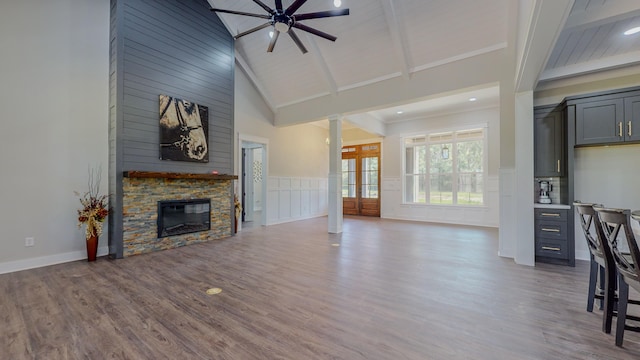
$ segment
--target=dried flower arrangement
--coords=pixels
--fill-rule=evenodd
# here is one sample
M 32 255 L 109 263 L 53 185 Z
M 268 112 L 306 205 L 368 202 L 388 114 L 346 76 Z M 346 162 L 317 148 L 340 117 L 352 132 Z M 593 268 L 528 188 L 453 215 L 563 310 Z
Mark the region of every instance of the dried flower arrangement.
M 238 196 L 234 194 L 234 198 L 235 216 L 236 218 L 240 218 L 240 217 L 242 213 L 242 207 L 241 203 L 238 198 Z
M 78 210 L 78 228 L 86 223 L 86 227 L 85 234 L 87 240 L 92 236 L 100 236 L 102 233 L 102 223 L 109 214 L 108 203 L 108 194 L 100 195 L 101 168 L 95 169 L 89 168 L 88 184 L 89 190 L 82 194 L 75 192 L 76 195 L 80 197 L 80 201 L 82 208 Z

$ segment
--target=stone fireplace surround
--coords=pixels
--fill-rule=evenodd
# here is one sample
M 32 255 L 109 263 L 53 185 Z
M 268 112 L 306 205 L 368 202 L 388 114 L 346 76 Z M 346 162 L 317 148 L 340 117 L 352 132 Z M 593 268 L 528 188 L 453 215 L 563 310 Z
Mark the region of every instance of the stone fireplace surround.
M 124 171 L 123 179 L 123 257 L 163 250 L 227 237 L 231 236 L 234 223 L 233 181 L 238 177 L 234 175 L 173 173 L 133 171 Z M 198 199 L 209 198 L 211 202 L 211 226 L 209 231 L 205 231 L 162 238 L 157 238 L 157 217 L 158 201 L 173 200 Z

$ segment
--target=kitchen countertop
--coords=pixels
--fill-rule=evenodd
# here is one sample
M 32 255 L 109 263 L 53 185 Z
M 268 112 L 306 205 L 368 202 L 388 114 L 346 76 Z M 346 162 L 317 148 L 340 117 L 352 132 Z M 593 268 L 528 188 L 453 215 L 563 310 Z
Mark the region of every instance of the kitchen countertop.
M 571 208 L 570 205 L 562 204 L 548 204 L 534 203 L 534 208 L 538 208 L 557 209 L 569 209 Z

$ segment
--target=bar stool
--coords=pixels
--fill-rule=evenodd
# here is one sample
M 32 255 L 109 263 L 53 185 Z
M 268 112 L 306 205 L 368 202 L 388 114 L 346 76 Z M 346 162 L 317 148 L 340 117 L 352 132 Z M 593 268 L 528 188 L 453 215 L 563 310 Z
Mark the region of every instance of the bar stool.
M 600 299 L 601 310 L 603 309 L 603 318 L 602 331 L 606 333 L 611 333 L 612 319 L 614 312 L 616 281 L 617 274 L 615 263 L 610 249 L 606 242 L 600 222 L 593 207 L 595 206 L 602 207 L 600 204 L 584 203 L 576 200 L 573 204 L 579 217 L 581 226 L 590 252 L 590 268 L 589 285 L 587 305 L 587 311 L 592 313 L 595 298 Z M 595 288 L 598 282 L 600 286 L 599 289 Z
M 627 307 L 629 303 L 634 304 L 640 304 L 640 302 L 629 299 L 629 285 L 640 292 L 640 265 L 640 251 L 632 230 L 630 224 L 630 210 L 626 209 L 615 209 L 600 207 L 594 207 L 600 221 L 602 231 L 610 248 L 618 271 L 619 289 L 617 308 L 617 319 L 615 344 L 622 347 L 624 332 L 626 330 L 640 332 L 640 327 L 627 324 L 627 320 L 640 321 L 640 317 L 632 316 L 627 314 Z M 618 247 L 618 233 L 622 230 L 629 248 L 630 253 L 622 253 Z

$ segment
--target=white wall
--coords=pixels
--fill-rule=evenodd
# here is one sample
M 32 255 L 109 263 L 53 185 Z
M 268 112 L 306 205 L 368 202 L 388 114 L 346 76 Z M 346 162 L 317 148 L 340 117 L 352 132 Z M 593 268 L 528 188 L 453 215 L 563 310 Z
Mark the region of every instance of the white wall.
M 265 151 L 268 155 L 263 170 L 263 180 L 268 181 L 267 186 L 266 206 L 262 206 L 267 225 L 298 220 L 311 217 L 327 215 L 327 185 L 329 161 L 329 148 L 326 142 L 328 131 L 320 127 L 308 124 L 288 126 L 280 128 L 273 126 L 273 114 L 243 71 L 237 66 L 235 78 L 235 130 L 238 135 L 263 138 L 268 144 Z M 236 137 L 236 155 L 238 146 Z M 239 174 L 237 167 L 235 173 Z
M 383 137 L 373 134 L 359 128 L 352 128 L 348 129 L 343 129 L 342 134 L 342 146 L 351 145 L 357 145 L 369 143 L 374 143 L 379 142 L 380 144 L 383 140 Z
M 328 173 L 329 151 L 326 141 L 328 134 L 327 130 L 317 126 L 306 124 L 283 127 L 274 127 L 273 122 L 273 114 L 242 70 L 237 66 L 235 78 L 236 93 L 235 100 L 235 129 L 237 134 L 249 135 L 265 138 L 269 140 L 268 158 L 269 176 L 318 177 L 326 178 Z
M 0 107 L 3 112 L 3 128 L 0 134 L 0 197 L 2 201 L 0 208 L 0 273 L 78 259 L 86 258 L 84 232 L 76 227 L 79 202 L 73 191 L 86 191 L 88 166 L 102 166 L 103 174 L 101 189 L 107 191 L 108 143 L 109 1 L 93 1 L 71 0 L 45 1 L 3 0 L 0 13 L 0 80 Z M 108 235 L 105 231 L 100 239 L 100 254 L 105 254 Z M 25 237 L 35 237 L 35 247 L 24 247 Z
M 556 104 L 562 102 L 565 97 L 593 93 L 603 91 L 620 89 L 630 87 L 640 86 L 640 64 L 633 67 L 609 70 L 599 73 L 594 73 L 572 78 L 563 79 L 551 82 L 546 82 L 539 85 L 534 94 L 534 106 L 538 106 Z
M 608 146 L 581 148 L 576 148 L 574 157 L 575 161 L 574 166 L 575 179 L 574 184 L 574 193 L 575 199 L 585 202 L 599 203 L 608 207 L 640 210 L 640 188 L 637 180 L 640 175 L 640 163 L 637 158 L 640 153 L 640 145 L 623 145 L 621 146 Z M 576 216 L 575 232 L 576 236 L 576 257 L 586 260 L 590 257 L 579 221 Z
M 383 141 L 382 170 L 381 217 L 388 218 L 414 220 L 497 227 L 499 222 L 498 173 L 500 158 L 500 112 L 499 108 L 486 109 L 447 115 L 440 117 L 423 119 L 406 122 L 391 124 L 387 127 L 387 135 Z M 407 135 L 419 133 L 450 130 L 469 125 L 482 125 L 487 124 L 488 148 L 488 177 L 486 183 L 486 205 L 481 207 L 446 206 L 428 205 L 414 205 L 402 204 L 402 165 L 403 151 L 401 137 Z

